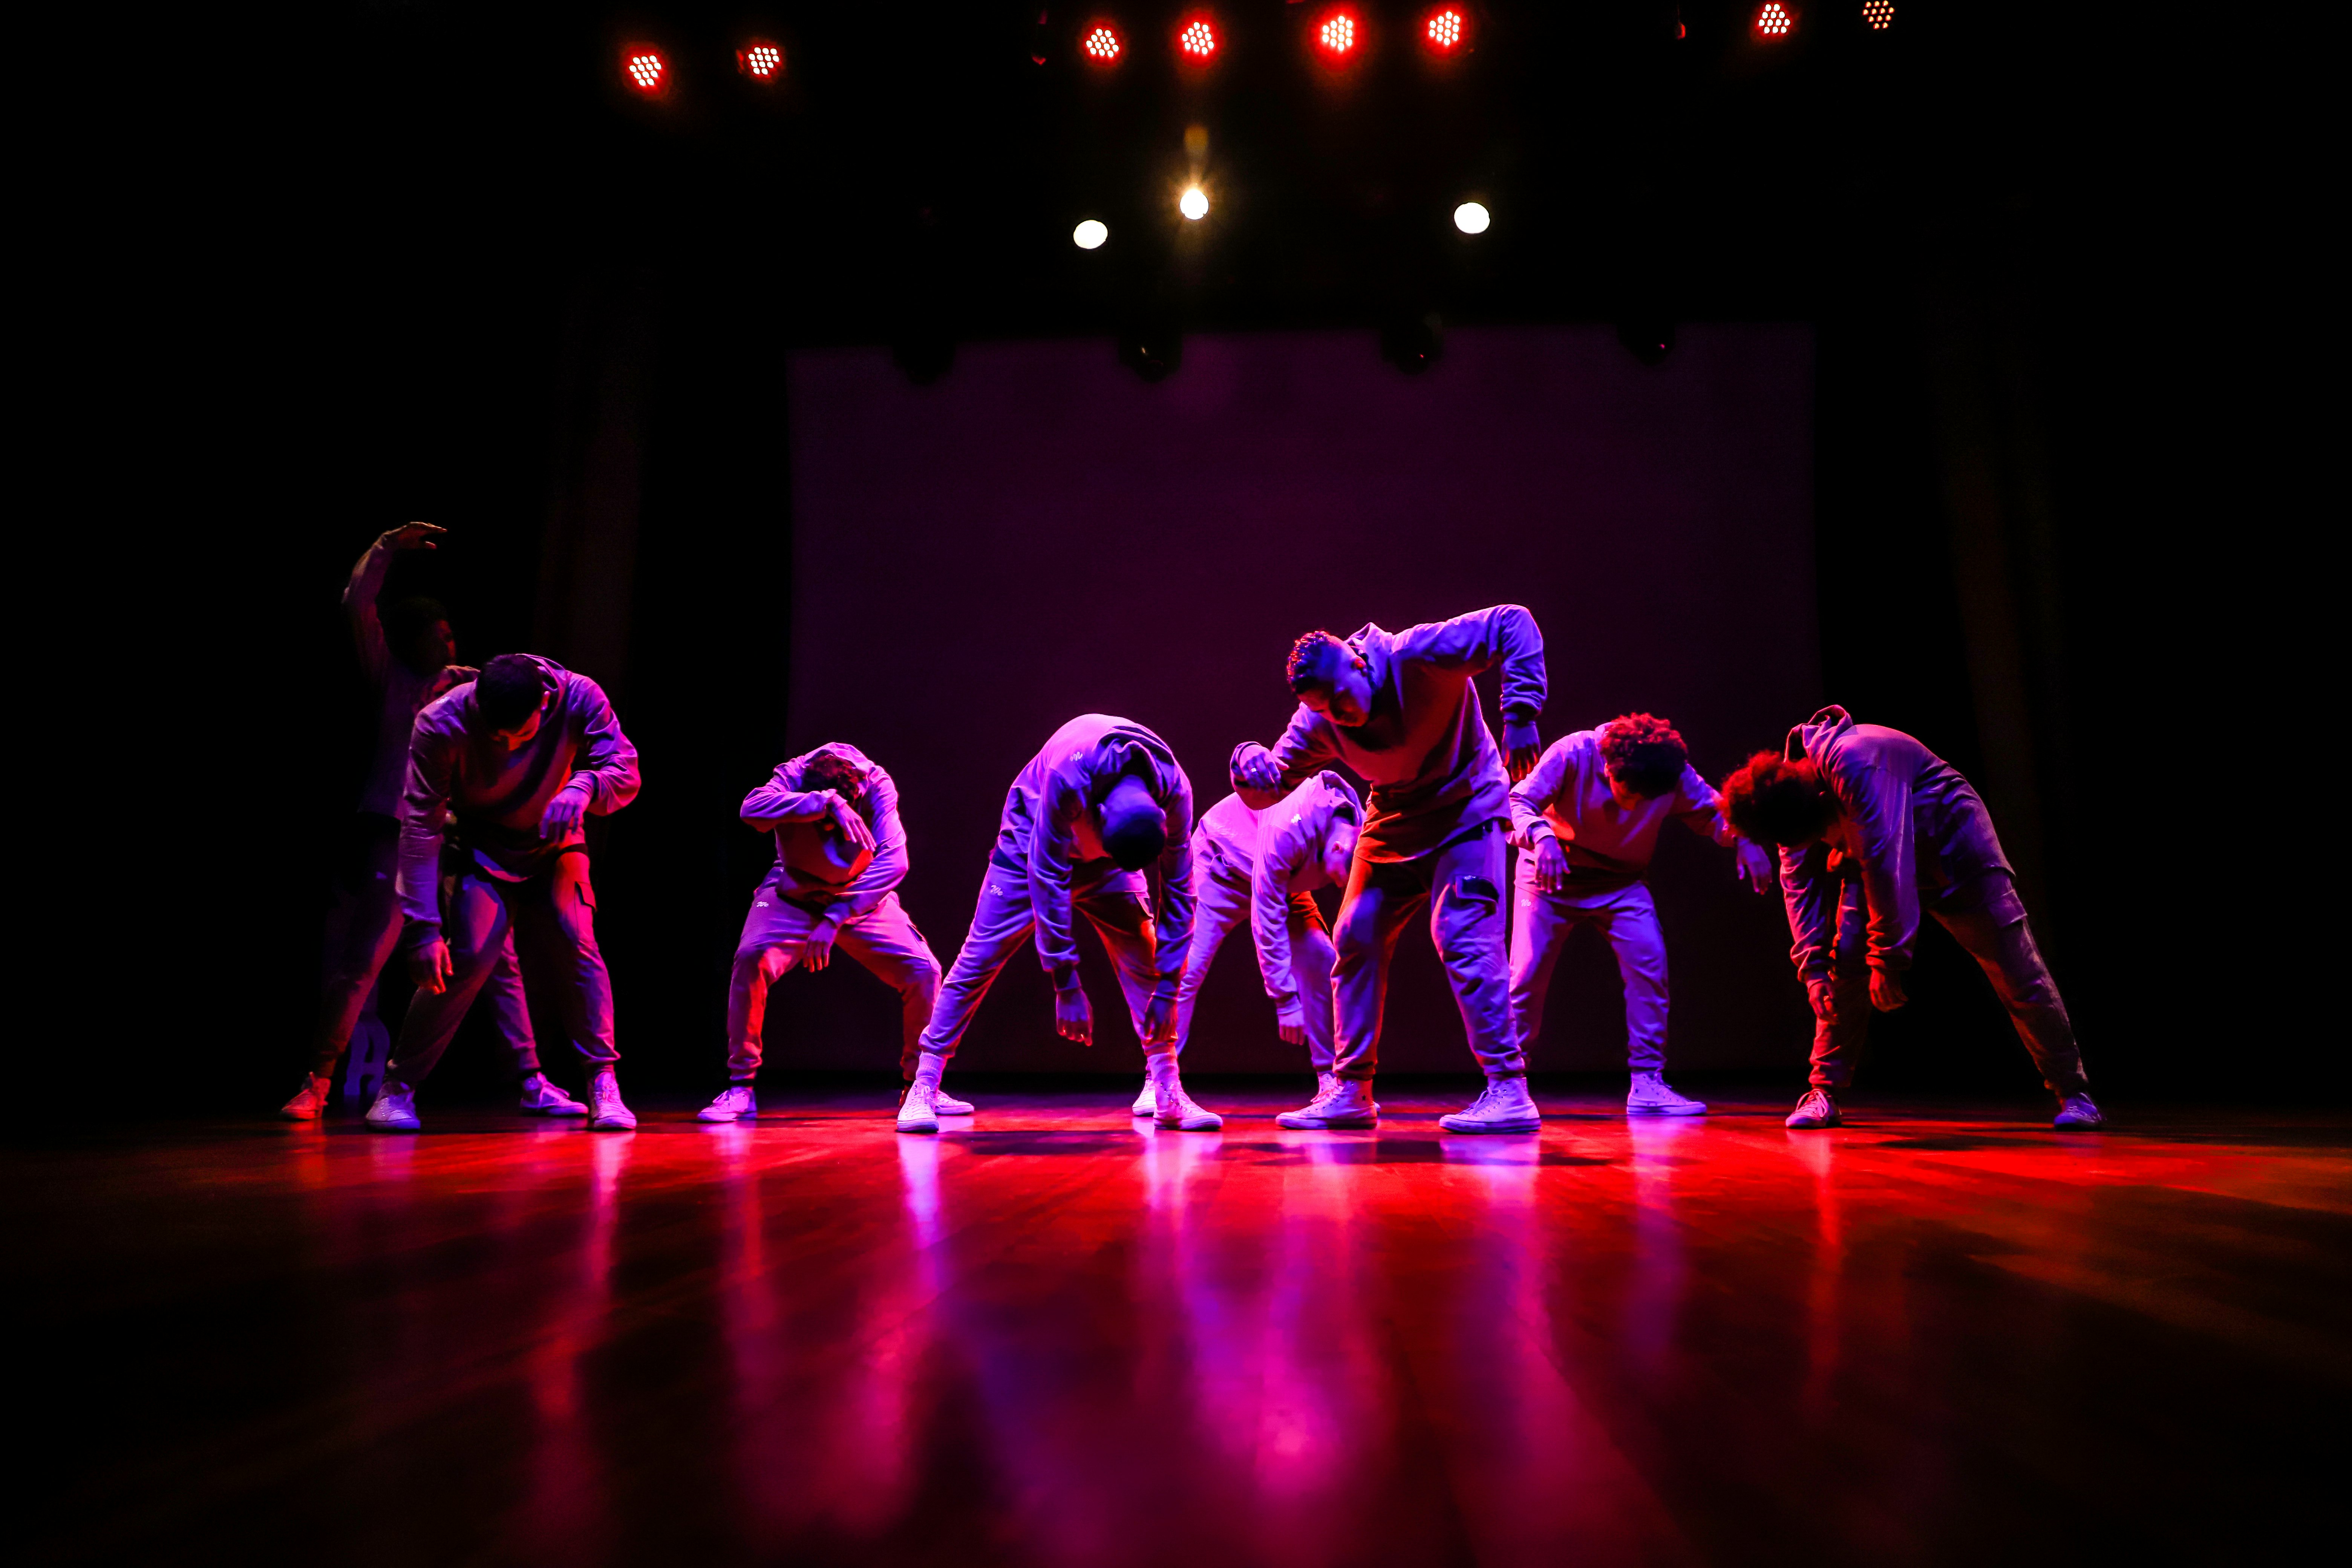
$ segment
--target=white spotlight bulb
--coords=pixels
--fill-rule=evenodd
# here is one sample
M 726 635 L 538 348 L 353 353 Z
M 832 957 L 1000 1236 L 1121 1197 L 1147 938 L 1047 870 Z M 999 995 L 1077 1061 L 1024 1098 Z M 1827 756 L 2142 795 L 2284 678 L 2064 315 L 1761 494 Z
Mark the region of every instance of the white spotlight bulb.
M 1101 221 L 1089 218 L 1077 224 L 1072 233 L 1073 242 L 1080 248 L 1089 250 L 1100 247 L 1107 240 L 1108 232 L 1107 226 Z
M 1466 235 L 1477 235 L 1486 232 L 1491 223 L 1491 215 L 1484 205 L 1476 202 L 1465 202 L 1455 207 L 1453 216 L 1454 223 L 1459 231 Z
M 1204 192 L 1198 185 L 1187 187 L 1180 197 L 1179 207 L 1182 216 L 1189 220 L 1196 221 L 1205 216 L 1209 209 L 1209 201 Z

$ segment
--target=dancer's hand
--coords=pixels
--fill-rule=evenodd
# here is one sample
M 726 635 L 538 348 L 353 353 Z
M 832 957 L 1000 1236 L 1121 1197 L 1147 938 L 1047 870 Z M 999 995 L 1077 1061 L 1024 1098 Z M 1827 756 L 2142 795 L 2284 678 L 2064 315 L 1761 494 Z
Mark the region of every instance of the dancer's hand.
M 1743 837 L 1738 841 L 1736 848 L 1736 875 L 1745 879 L 1754 891 L 1761 895 L 1770 891 L 1776 870 L 1775 858 L 1769 851 Z
M 1535 880 L 1538 891 L 1549 893 L 1563 890 L 1568 883 L 1570 868 L 1564 850 L 1556 837 L 1547 833 L 1538 839 L 1535 854 Z
M 412 979 L 419 990 L 436 995 L 444 994 L 455 970 L 446 941 L 436 937 L 430 942 L 414 951 L 408 960 Z
M 831 820 L 854 850 L 871 853 L 877 847 L 870 827 L 853 806 L 835 791 L 827 790 L 824 794 Z
M 1092 1016 L 1090 1003 L 1083 987 L 1075 987 L 1067 992 L 1056 992 L 1055 1004 L 1055 1031 L 1059 1037 L 1090 1047 L 1092 1041 Z
M 1171 1002 L 1156 998 L 1148 1004 L 1143 1016 L 1143 1031 L 1142 1043 L 1147 1048 L 1155 1045 L 1172 1043 L 1175 1037 L 1175 1005 Z
M 1277 1036 L 1285 1044 L 1292 1046 L 1304 1046 L 1307 1042 L 1307 1036 L 1303 1023 L 1278 1023 L 1277 1027 Z
M 1260 745 L 1253 745 L 1244 750 L 1233 769 L 1234 778 L 1251 787 L 1279 792 L 1281 784 L 1281 770 L 1269 751 Z
M 1541 750 L 1539 744 L 1530 743 L 1526 745 L 1511 747 L 1507 755 L 1507 770 L 1510 782 L 1515 784 L 1520 782 L 1534 770 L 1540 759 Z
M 589 797 L 586 791 L 575 784 L 568 784 L 551 799 L 543 813 L 540 828 L 541 838 L 551 840 L 566 837 L 579 826 L 586 812 Z
M 1892 1012 L 1906 1005 L 1907 998 L 1899 974 L 1891 970 L 1874 965 L 1871 970 L 1870 998 L 1873 1007 L 1881 1012 Z
M 435 540 L 447 532 L 446 528 L 421 521 L 412 521 L 380 535 L 379 543 L 391 550 L 436 550 Z
M 1827 978 L 1817 978 L 1806 982 L 1809 1005 L 1817 1019 L 1823 1023 L 1834 1025 L 1836 1021 L 1835 995 L 1833 982 Z
M 838 926 L 829 921 L 820 921 L 802 944 L 799 966 L 812 972 L 820 972 L 826 968 L 832 956 L 835 941 L 838 933 Z

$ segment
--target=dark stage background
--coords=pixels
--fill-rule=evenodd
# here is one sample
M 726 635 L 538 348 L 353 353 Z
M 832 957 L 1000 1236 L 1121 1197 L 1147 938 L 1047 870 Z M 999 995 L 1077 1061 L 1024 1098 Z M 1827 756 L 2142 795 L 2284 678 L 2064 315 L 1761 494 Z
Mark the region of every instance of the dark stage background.
M 1364 332 L 1265 333 L 1193 339 L 1179 375 L 1147 385 L 1095 341 L 972 346 L 938 384 L 912 386 L 880 349 L 800 353 L 791 362 L 793 627 L 789 658 L 769 667 L 790 686 L 790 749 L 848 738 L 889 767 L 901 785 L 915 861 L 903 895 L 945 963 L 961 942 L 1007 783 L 1055 726 L 1079 711 L 1115 711 L 1153 726 L 1177 749 L 1203 809 L 1224 794 L 1225 757 L 1239 739 L 1273 740 L 1290 712 L 1280 666 L 1292 637 L 1309 626 L 1404 626 L 1506 600 L 1528 605 L 1545 631 L 1551 689 L 1545 739 L 1641 707 L 1675 718 L 1714 777 L 1819 700 L 1811 561 L 1811 339 L 1802 326 L 1719 326 L 1689 331 L 1666 367 L 1645 369 L 1603 328 L 1487 329 L 1453 333 L 1443 363 L 1414 378 L 1393 373 Z M 1801 1058 L 1805 1011 L 1784 959 L 1778 908 L 1732 880 L 1728 854 L 1670 828 L 1656 880 L 1678 976 L 1672 1057 L 1688 1068 L 1782 1068 Z M 1031 952 L 1011 965 L 966 1043 L 965 1067 L 1133 1072 L 1140 1058 L 1092 934 L 1079 939 L 1103 1028 L 1091 1051 L 1052 1037 L 1049 994 Z M 855 971 L 792 978 L 775 991 L 769 1032 L 776 1065 L 872 1067 L 893 1035 L 896 997 Z M 1219 954 L 1187 1054 L 1195 1070 L 1299 1072 L 1304 1055 L 1276 1041 L 1244 930 Z M 1623 1033 L 1614 961 L 1591 939 L 1565 957 L 1537 1069 L 1622 1068 Z M 1424 935 L 1405 942 L 1381 1058 L 1392 1070 L 1467 1070 L 1460 1023 Z

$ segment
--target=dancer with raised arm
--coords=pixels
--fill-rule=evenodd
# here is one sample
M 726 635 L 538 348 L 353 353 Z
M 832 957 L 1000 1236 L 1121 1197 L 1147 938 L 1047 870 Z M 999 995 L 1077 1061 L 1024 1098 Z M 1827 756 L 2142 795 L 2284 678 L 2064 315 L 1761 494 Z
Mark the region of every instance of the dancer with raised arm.
M 1170 747 L 1150 730 L 1122 718 L 1087 713 L 1061 726 L 1016 776 L 1007 795 L 970 929 L 941 987 L 930 1022 L 922 1034 L 915 1079 L 902 1099 L 897 1128 L 910 1134 L 938 1131 L 940 1076 L 995 976 L 1034 931 L 1037 952 L 1054 985 L 1056 1033 L 1091 1046 L 1093 1014 L 1079 975 L 1073 914 L 1085 914 L 1112 960 L 1147 1061 L 1160 1118 L 1181 1124 L 1198 1111 L 1182 1092 L 1174 1049 L 1177 997 L 1193 920 L 1190 840 L 1193 813 L 1190 784 Z
M 1200 988 L 1224 937 L 1245 921 L 1251 927 L 1263 984 L 1276 1011 L 1277 1034 L 1287 1045 L 1306 1045 L 1322 1092 L 1333 1088 L 1332 946 L 1313 890 L 1345 883 L 1363 814 L 1358 795 L 1336 772 L 1316 773 L 1285 797 L 1237 783 L 1235 791 L 1203 812 L 1192 841 L 1195 912 L 1192 942 L 1178 997 L 1175 1053 L 1181 1062 Z M 1194 1107 L 1171 1125 L 1204 1129 L 1222 1125 L 1221 1116 Z M 1135 1116 L 1158 1116 L 1155 1085 L 1148 1079 L 1132 1109 Z
M 1902 975 L 1910 967 L 1923 908 L 1946 928 L 1983 968 L 2058 1106 L 2054 1127 L 2083 1130 L 2103 1126 L 2063 999 L 2037 948 L 1990 813 L 1964 777 L 1915 738 L 1895 730 L 1854 722 L 1843 708 L 1830 705 L 1790 732 L 1781 753 L 1759 752 L 1727 780 L 1723 791 L 1733 824 L 1744 837 L 1777 847 L 1794 961 L 1816 1018 L 1809 1089 L 1785 1123 L 1793 1130 L 1834 1127 L 1843 1121 L 1837 1096 L 1849 1086 L 1872 1010 L 1893 1011 L 1906 1003 Z
M 415 716 L 425 705 L 476 672 L 455 665 L 457 648 L 446 611 L 434 600 L 412 597 L 380 610 L 379 601 L 394 556 L 407 551 L 432 551 L 447 531 L 430 523 L 412 522 L 383 533 L 355 563 L 342 599 L 361 665 L 376 700 L 375 738 L 369 769 L 342 855 L 327 924 L 321 1003 L 310 1069 L 300 1089 L 279 1110 L 286 1120 L 316 1121 L 331 1100 L 333 1075 L 399 939 L 402 918 L 395 893 L 399 805 Z M 510 1047 L 521 1082 L 521 1109 L 528 1114 L 585 1117 L 589 1109 L 548 1079 L 541 1071 L 520 972 L 510 940 L 500 951 L 485 985 L 499 1033 Z
M 1707 1107 L 1674 1090 L 1664 1079 L 1669 1005 L 1666 950 L 1654 903 L 1644 878 L 1664 825 L 1669 818 L 1735 851 L 1736 870 L 1759 893 L 1769 891 L 1772 858 L 1759 846 L 1739 837 L 1722 815 L 1719 796 L 1690 765 L 1684 739 L 1665 720 L 1637 712 L 1558 740 L 1510 793 L 1513 844 L 1522 852 L 1517 867 L 1510 969 L 1511 1009 L 1521 1048 L 1531 1053 L 1539 1031 L 1549 979 L 1563 944 L 1578 925 L 1594 926 L 1610 942 L 1622 973 L 1630 1079 L 1628 1114 L 1698 1115 Z
M 415 1131 L 415 1091 L 433 1068 L 512 933 L 529 975 L 554 1006 L 590 1069 L 591 1127 L 624 1131 L 636 1124 L 617 1089 L 611 981 L 593 931 L 594 898 L 583 823 L 626 805 L 640 787 L 636 755 L 597 683 L 535 655 L 508 654 L 491 659 L 478 677 L 426 705 L 415 720 L 402 805 L 398 893 L 407 921 L 403 941 L 418 987 L 366 1122 L 380 1131 Z
M 1371 1095 L 1390 958 L 1406 923 L 1423 906 L 1486 1087 L 1471 1107 L 1440 1119 L 1446 1131 L 1468 1133 L 1532 1131 L 1540 1126 L 1509 1010 L 1503 898 L 1509 787 L 1538 761 L 1537 721 L 1547 693 L 1541 635 L 1530 612 L 1507 604 L 1394 634 L 1370 624 L 1345 640 L 1325 630 L 1302 635 L 1290 652 L 1286 675 L 1300 704 L 1275 749 L 1248 745 L 1235 755 L 1234 774 L 1255 787 L 1292 789 L 1328 762 L 1341 762 L 1371 786 L 1335 936 L 1336 1059 L 1332 1091 L 1276 1120 L 1292 1128 L 1372 1127 L 1379 1113 Z M 1474 678 L 1499 665 L 1508 771 L 1483 717 Z
M 735 953 L 729 996 L 730 1087 L 698 1115 L 704 1122 L 729 1122 L 758 1116 L 755 1080 L 762 1058 L 762 1030 L 768 990 L 774 980 L 793 967 L 823 972 L 836 945 L 898 993 L 901 1001 L 903 1083 L 913 1084 L 921 1032 L 929 1020 L 940 979 L 940 965 L 895 890 L 908 870 L 908 853 L 895 784 L 887 772 L 847 743 L 832 742 L 780 764 L 770 780 L 746 795 L 740 813 L 746 826 L 774 836 L 776 865 L 755 892 Z M 933 1097 L 940 1114 L 971 1114 L 971 1106 L 940 1093 Z

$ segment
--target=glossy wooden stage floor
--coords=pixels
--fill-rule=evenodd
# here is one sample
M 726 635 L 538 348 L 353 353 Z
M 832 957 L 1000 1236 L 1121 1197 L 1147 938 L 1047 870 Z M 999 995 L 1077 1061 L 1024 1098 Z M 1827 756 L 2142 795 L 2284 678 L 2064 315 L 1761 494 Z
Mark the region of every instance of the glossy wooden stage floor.
M 1378 1133 L 1288 1134 L 1270 1120 L 1289 1095 L 1211 1093 L 1235 1114 L 1222 1135 L 1139 1130 L 1108 1091 L 986 1095 L 975 1125 L 939 1139 L 897 1137 L 874 1095 L 806 1094 L 755 1126 L 701 1128 L 674 1107 L 623 1136 L 436 1110 L 415 1139 L 255 1123 L 162 1126 L 7 1153 L 18 1419 L 19 1542 L 41 1560 L 1150 1564 L 1981 1562 L 2137 1555 L 2153 1562 L 2270 1558 L 2263 1541 L 2341 1489 L 2345 1398 L 2352 1393 L 2352 1126 L 2345 1117 L 2142 1111 L 2110 1134 L 2057 1136 L 2024 1116 L 1858 1102 L 1844 1131 L 1788 1134 L 1777 1096 L 1692 1121 L 1627 1122 L 1606 1100 L 1550 1101 L 1540 1136 L 1480 1141 L 1440 1135 L 1437 1098 L 1391 1094 Z

